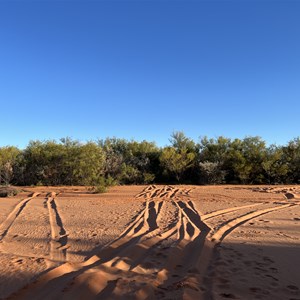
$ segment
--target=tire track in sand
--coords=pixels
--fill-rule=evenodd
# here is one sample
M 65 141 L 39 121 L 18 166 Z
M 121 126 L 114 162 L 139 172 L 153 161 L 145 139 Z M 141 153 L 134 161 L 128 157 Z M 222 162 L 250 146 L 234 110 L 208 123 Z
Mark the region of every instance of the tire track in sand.
M 252 211 L 245 213 L 241 216 L 232 219 L 222 224 L 217 230 L 209 228 L 202 220 L 209 219 L 223 216 L 223 215 L 243 209 L 247 209 L 268 203 L 258 203 L 237 207 L 230 208 L 217 211 L 204 215 L 199 222 L 197 214 L 192 201 L 185 203 L 181 201 L 177 201 L 176 205 L 181 206 L 182 212 L 188 221 L 183 219 L 183 223 L 186 229 L 182 230 L 184 237 L 180 237 L 179 247 L 169 251 L 167 256 L 171 258 L 157 278 L 161 285 L 155 285 L 160 291 L 154 291 L 155 297 L 162 298 L 164 294 L 168 293 L 172 298 L 172 291 L 181 289 L 183 298 L 192 299 L 199 299 L 204 296 L 201 290 L 201 286 L 211 260 L 215 245 L 219 243 L 237 227 L 252 219 L 274 211 L 290 207 L 297 204 L 283 203 L 279 203 L 280 206 Z M 148 285 L 142 289 L 142 294 L 146 294 L 151 295 L 150 290 L 153 296 L 153 285 Z M 210 295 L 206 295 L 203 299 L 210 299 Z M 194 270 L 191 266 L 197 266 Z M 201 229 L 198 233 L 196 229 Z M 178 277 L 176 281 L 173 277 Z M 194 228 L 188 227 L 192 225 Z M 175 259 L 176 265 L 174 263 Z
M 116 277 L 115 273 L 135 273 L 139 274 L 138 270 L 143 273 L 147 271 L 147 267 L 143 265 L 143 260 L 148 257 L 154 249 L 171 236 L 175 236 L 179 226 L 176 221 L 163 220 L 166 213 L 164 210 L 165 203 L 161 199 L 154 202 L 152 194 L 155 193 L 159 194 L 168 190 L 174 195 L 174 191 L 172 187 L 168 187 L 158 190 L 154 190 L 144 203 L 144 208 L 117 239 L 113 241 L 85 262 L 78 264 L 72 264 L 66 263 L 50 271 L 43 275 L 34 283 L 30 285 L 30 289 L 20 291 L 16 297 L 18 299 L 29 299 L 33 297 L 36 299 L 45 299 L 45 297 L 51 299 L 61 297 L 62 291 L 54 288 L 55 287 L 64 286 L 68 296 L 78 298 L 80 294 L 86 297 L 90 292 L 90 288 L 89 283 L 93 282 L 94 289 L 93 294 L 102 292 L 109 284 L 109 280 Z M 160 228 L 162 221 L 168 222 L 162 231 Z M 98 276 L 101 272 L 106 274 L 106 277 Z M 95 286 L 99 286 L 99 290 L 95 291 Z M 51 198 L 46 202 L 50 205 Z
M 199 216 L 195 218 L 195 213 L 192 208 L 187 203 L 183 202 L 178 207 L 174 201 L 170 201 L 170 205 L 177 209 L 178 214 L 178 218 L 172 221 L 166 226 L 163 227 L 164 218 L 168 211 L 157 211 L 151 216 L 151 204 L 145 215 L 145 219 L 153 224 L 152 229 L 145 234 L 136 242 L 116 253 L 116 257 L 108 261 L 101 261 L 87 270 L 77 273 L 73 279 L 68 285 L 65 291 L 65 297 L 71 299 L 75 297 L 86 297 L 94 295 L 102 299 L 109 299 L 118 297 L 123 285 L 128 286 L 128 282 L 122 278 L 131 277 L 134 280 L 130 280 L 131 290 L 126 292 L 122 297 L 128 297 L 139 298 L 139 294 L 143 294 L 146 287 L 148 294 L 156 298 L 154 287 L 160 284 L 156 276 L 163 281 L 165 280 L 164 274 L 166 257 L 167 249 L 173 249 L 176 245 L 179 252 L 184 245 L 190 241 L 196 240 L 201 230 L 203 241 L 207 233 L 203 230 L 205 226 L 200 220 Z M 168 243 L 170 238 L 176 236 L 176 233 L 180 238 L 179 242 L 175 242 Z M 156 201 L 155 207 L 166 206 L 168 202 Z M 199 232 L 194 234 L 189 231 L 188 226 L 192 221 L 194 230 Z M 148 281 L 148 286 L 141 288 L 139 287 Z M 170 246 L 162 246 L 166 241 Z M 141 233 L 146 231 L 141 228 Z M 92 292 L 90 286 L 94 286 Z M 154 203 L 153 201 L 148 203 Z
M 51 231 L 50 252 L 50 256 L 51 264 L 54 262 L 66 262 L 67 250 L 68 246 L 67 243 L 68 239 L 68 235 L 66 231 L 63 226 L 62 220 L 59 214 L 55 200 L 56 196 L 56 193 L 52 192 L 46 195 L 46 202 L 49 214 L 49 218 Z
M 220 216 L 224 216 L 222 215 L 237 211 L 238 210 L 244 209 L 246 208 L 250 208 L 264 204 L 265 203 L 256 203 L 254 204 L 237 207 L 235 207 L 219 210 L 203 215 L 202 218 L 203 221 L 209 219 Z
M 135 196 L 135 198 L 143 198 L 147 200 L 152 199 L 160 198 L 173 199 L 177 196 L 189 196 L 191 189 L 177 188 L 175 188 L 169 185 L 161 187 L 158 187 L 154 185 L 150 185 L 152 186 L 147 187 L 140 193 Z
M 145 200 L 144 207 L 121 234 L 118 238 L 108 244 L 95 255 L 89 258 L 83 263 L 74 264 L 66 263 L 44 274 L 17 295 L 15 299 L 57 299 L 61 298 L 72 299 L 92 299 L 96 298 L 107 299 L 121 298 L 138 299 L 161 299 L 180 296 L 184 298 L 197 299 L 207 295 L 200 291 L 209 265 L 212 260 L 215 247 L 220 242 L 237 227 L 254 218 L 281 209 L 289 207 L 294 204 L 281 203 L 274 207 L 255 210 L 261 203 L 256 203 L 239 207 L 224 209 L 201 216 L 193 202 L 189 197 L 189 190 L 167 186 L 163 187 L 149 186 L 142 191 L 136 198 Z M 202 221 L 209 219 L 221 217 L 226 214 L 243 210 L 249 210 L 223 223 L 217 228 L 211 228 Z M 53 219 L 58 208 L 51 206 L 53 199 L 46 202 L 52 209 L 52 217 Z M 61 223 L 55 222 L 53 232 L 59 232 Z
M 15 207 L 12 211 L 8 216 L 4 222 L 0 225 L 0 241 L 6 236 L 10 229 L 13 224 L 17 218 L 22 212 L 30 200 L 31 200 L 39 195 L 39 193 L 33 193 L 32 196 L 29 197 L 20 201 Z
M 195 294 L 195 292 L 190 290 L 185 290 L 185 295 L 187 298 L 194 297 L 198 297 L 198 299 L 211 299 L 212 296 L 209 288 L 210 284 L 207 280 L 211 281 L 213 279 L 207 275 L 209 267 L 212 266 L 213 258 L 215 252 L 216 246 L 222 242 L 226 236 L 230 234 L 233 230 L 249 221 L 266 214 L 271 213 L 274 211 L 285 209 L 296 205 L 298 205 L 294 203 L 280 203 L 279 205 L 274 207 L 252 211 L 245 213 L 241 216 L 233 218 L 225 222 L 218 227 L 211 231 L 204 243 L 203 248 L 199 257 L 197 264 L 198 271 L 197 280 L 199 286 L 209 286 L 203 293 L 199 293 Z

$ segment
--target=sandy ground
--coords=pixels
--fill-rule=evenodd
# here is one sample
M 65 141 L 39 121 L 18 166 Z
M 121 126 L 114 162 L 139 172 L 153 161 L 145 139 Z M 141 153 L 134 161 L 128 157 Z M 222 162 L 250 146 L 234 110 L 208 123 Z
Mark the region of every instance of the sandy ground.
M 83 187 L 47 187 L 29 188 L 12 198 L 0 198 L 0 299 L 262 299 L 295 300 L 300 298 L 300 187 L 294 186 L 171 186 L 151 185 L 115 187 L 105 194 L 91 194 Z

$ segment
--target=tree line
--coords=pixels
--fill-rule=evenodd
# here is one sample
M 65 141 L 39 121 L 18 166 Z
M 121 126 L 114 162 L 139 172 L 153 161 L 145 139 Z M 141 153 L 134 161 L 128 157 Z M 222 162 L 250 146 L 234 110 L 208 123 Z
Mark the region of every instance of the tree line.
M 115 138 L 111 138 L 83 143 L 69 138 L 63 138 L 58 141 L 51 140 L 43 141 L 30 141 L 26 148 L 21 150 L 13 146 L 0 147 L 0 185 L 81 185 L 98 187 L 99 191 L 110 185 L 117 184 L 181 183 L 196 184 L 220 184 L 224 183 L 239 184 L 295 184 L 300 182 L 300 138 L 295 138 L 283 146 L 273 145 L 267 146 L 265 141 L 258 137 L 246 137 L 242 139 L 232 139 L 224 137 L 212 138 L 204 137 L 198 142 L 193 141 L 182 132 L 174 132 L 171 136 L 169 146 L 159 147 L 153 142 L 128 140 Z

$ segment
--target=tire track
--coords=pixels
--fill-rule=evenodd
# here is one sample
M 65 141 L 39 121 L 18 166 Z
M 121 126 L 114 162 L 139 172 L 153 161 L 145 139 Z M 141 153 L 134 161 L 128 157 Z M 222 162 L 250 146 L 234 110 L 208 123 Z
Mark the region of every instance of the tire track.
M 239 210 L 247 208 L 255 207 L 256 206 L 262 205 L 265 203 L 257 203 L 255 204 L 248 205 L 237 207 L 229 208 L 216 211 L 203 215 L 202 218 L 203 221 L 209 219 L 219 216 L 229 213 Z
M 36 282 L 30 285 L 18 294 L 16 299 L 58 299 L 63 297 L 67 299 L 80 299 L 99 298 L 103 299 L 126 298 L 132 299 L 143 298 L 164 299 L 164 297 L 172 297 L 173 293 L 181 294 L 182 298 L 199 299 L 210 295 L 203 293 L 199 288 L 203 283 L 214 254 L 215 246 L 236 228 L 252 219 L 271 212 L 296 205 L 292 203 L 277 204 L 277 206 L 261 209 L 253 210 L 266 203 L 257 203 L 215 211 L 202 216 L 197 210 L 193 201 L 188 198 L 190 190 L 170 186 L 158 187 L 150 185 L 135 197 L 145 199 L 144 207 L 128 225 L 118 238 L 110 242 L 97 253 L 82 263 L 73 264 L 65 263 L 55 268 L 38 278 Z M 51 195 L 47 198 L 47 206 L 49 210 L 52 242 L 51 247 L 52 259 L 58 261 L 66 260 L 67 235 L 59 215 L 55 201 L 55 196 Z M 243 210 L 248 210 L 237 216 L 224 222 L 217 227 L 211 228 L 203 221 L 215 218 L 219 218 L 226 214 Z M 60 239 L 66 238 L 65 242 Z
M 166 278 L 163 274 L 165 269 L 168 269 L 172 274 L 172 270 L 161 261 L 161 267 L 158 266 L 159 262 L 157 260 L 155 266 L 151 266 L 149 262 L 154 256 L 155 252 L 162 243 L 178 233 L 179 241 L 174 245 L 163 249 L 165 253 L 167 248 L 172 249 L 172 253 L 168 253 L 172 258 L 172 262 L 175 254 L 179 255 L 188 243 L 195 241 L 194 246 L 199 244 L 198 236 L 205 225 L 195 217 L 195 213 L 190 206 L 182 202 L 180 206 L 173 202 L 172 203 L 178 210 L 178 217 L 177 221 L 173 222 L 169 228 L 163 231 L 158 228 L 152 233 L 154 235 L 150 237 L 145 236 L 140 242 L 136 244 L 121 255 L 121 260 L 118 256 L 118 264 L 105 265 L 110 268 L 114 267 L 124 272 L 133 271 L 135 275 L 140 274 L 144 276 L 148 276 L 156 270 L 158 275 L 156 280 L 158 285 L 160 281 L 164 282 Z M 108 280 L 104 289 L 103 284 L 97 284 L 103 288 L 103 289 L 98 291 L 98 296 L 102 298 L 107 296 L 108 290 L 110 290 L 110 297 L 116 296 L 117 292 L 113 290 L 117 289 L 117 280 L 114 281 Z M 82 282 L 88 280 L 93 282 L 104 272 L 97 270 L 91 274 L 87 272 L 76 278 L 76 282 Z M 189 233 L 187 228 L 191 222 L 196 234 Z M 154 295 L 154 289 L 149 286 L 146 288 L 150 293 Z M 203 242 L 207 233 L 205 231 L 205 237 L 202 232 L 201 239 Z M 188 250 L 184 255 L 188 255 Z M 126 261 L 122 260 L 125 256 Z M 137 293 L 142 292 L 139 289 Z M 75 294 L 69 294 L 70 297 Z M 110 276 L 105 277 L 110 278 Z
M 82 293 L 85 288 L 85 292 L 81 294 L 86 296 L 89 292 L 86 282 L 93 283 L 93 286 L 98 288 L 95 292 L 99 298 L 104 299 L 109 295 L 110 298 L 117 297 L 118 284 L 119 278 L 112 280 L 112 271 L 118 271 L 126 277 L 127 273 L 134 274 L 134 277 L 137 277 L 137 283 L 140 275 L 142 278 L 149 277 L 152 273 L 153 269 L 159 271 L 164 268 L 158 268 L 151 263 L 150 260 L 153 256 L 161 244 L 177 233 L 180 229 L 182 221 L 182 213 L 177 214 L 179 217 L 177 221 L 172 223 L 170 227 L 164 230 L 157 226 L 159 217 L 163 217 L 161 212 L 158 208 L 163 206 L 163 202 L 156 202 L 156 211 L 152 216 L 156 219 L 152 221 L 154 226 L 146 226 L 152 228 L 152 229 L 142 236 L 140 240 L 126 248 L 113 259 L 94 269 L 94 271 L 90 270 L 86 271 L 75 278 L 71 286 L 77 286 L 76 291 L 78 291 L 78 286 L 80 286 L 80 290 Z M 149 214 L 145 213 L 145 219 L 150 222 L 151 208 L 149 205 Z M 72 288 L 67 297 L 72 298 L 76 293 Z M 106 278 L 104 283 L 103 279 L 99 281 L 99 277 Z M 81 282 L 85 282 L 85 284 L 83 286 Z M 106 267 L 104 270 L 102 266 Z M 103 274 L 107 274 L 104 277 Z
M 30 200 L 31 200 L 39 195 L 39 193 L 33 193 L 32 196 L 22 200 L 19 202 L 8 216 L 4 222 L 0 225 L 0 241 L 6 236 L 10 229 L 13 224 L 17 218 L 22 212 Z
M 152 273 L 153 267 L 146 262 L 157 254 L 162 254 L 156 262 L 155 268 L 157 273 L 156 284 L 154 282 L 152 286 L 167 286 L 174 283 L 174 278 L 166 276 L 165 269 L 169 270 L 169 272 L 175 274 L 174 257 L 187 266 L 181 272 L 181 277 L 186 274 L 191 265 L 193 265 L 197 257 L 197 251 L 192 251 L 199 249 L 204 242 L 206 236 L 210 229 L 201 221 L 200 216 L 195 207 L 192 201 L 175 201 L 171 199 L 170 205 L 175 207 L 177 217 L 166 226 L 163 226 L 162 220 L 165 214 L 164 207 L 166 203 L 162 200 L 160 196 L 167 192 L 175 199 L 180 190 L 168 186 L 158 190 L 158 189 L 151 187 L 152 193 L 148 197 L 145 203 L 144 208 L 137 216 L 127 227 L 118 239 L 114 240 L 95 256 L 92 257 L 82 265 L 72 266 L 66 264 L 47 274 L 47 280 L 43 279 L 37 286 L 42 285 L 44 291 L 44 285 L 49 288 L 50 282 L 63 280 L 68 282 L 67 287 L 70 291 L 68 295 L 72 298 L 80 291 L 84 295 L 88 295 L 89 291 L 87 282 L 93 282 L 94 287 L 98 285 L 97 293 L 101 298 L 108 294 L 114 295 L 118 280 L 115 277 L 114 272 L 122 272 L 126 278 L 126 273 L 134 272 L 135 275 L 140 274 L 147 277 L 149 272 Z M 174 243 L 167 247 L 162 245 L 176 235 L 177 239 Z M 99 283 L 99 274 L 105 274 L 106 280 Z M 154 293 L 155 289 L 148 287 L 148 292 Z M 164 261 L 167 254 L 171 258 L 166 261 Z M 149 189 L 148 187 L 145 192 L 148 193 Z M 157 195 L 154 199 L 152 195 Z M 184 190 L 183 194 L 187 194 Z
M 265 214 L 270 213 L 274 211 L 279 210 L 290 207 L 295 206 L 295 204 L 284 204 L 279 206 L 256 211 L 247 213 L 241 216 L 242 217 L 235 218 L 222 224 L 222 226 L 213 232 L 213 233 L 209 239 L 214 242 L 220 242 L 230 233 L 239 226 L 255 218 Z
M 52 262 L 64 262 L 66 261 L 67 251 L 68 246 L 67 243 L 68 239 L 68 235 L 66 231 L 63 226 L 63 224 L 56 205 L 55 198 L 56 194 L 52 192 L 48 194 L 47 203 L 51 231 L 50 252 L 50 258 Z
M 199 272 L 198 278 L 198 282 L 199 286 L 205 285 L 209 287 L 210 283 L 207 281 L 209 277 L 207 274 L 209 268 L 212 264 L 213 258 L 215 252 L 216 246 L 222 242 L 230 233 L 238 227 L 253 219 L 266 214 L 271 213 L 275 211 L 287 208 L 298 205 L 294 203 L 285 203 L 275 207 L 263 209 L 246 213 L 239 217 L 234 218 L 224 223 L 218 228 L 212 231 L 206 239 L 197 264 Z M 211 299 L 212 296 L 209 289 L 204 293 L 197 293 L 197 297 L 200 299 Z M 185 295 L 188 297 L 195 297 L 195 293 L 187 290 Z
M 191 189 L 177 188 L 168 185 L 163 187 L 157 187 L 154 185 L 150 185 L 152 186 L 147 187 L 140 193 L 135 196 L 135 198 L 143 198 L 147 200 L 152 199 L 160 199 L 158 198 L 165 199 L 173 199 L 177 196 L 189 196 Z
M 206 225 L 202 220 L 222 216 L 225 214 L 242 209 L 251 208 L 265 203 L 259 203 L 221 210 L 205 215 L 207 217 L 201 220 L 194 209 L 193 202 L 186 203 L 179 201 L 175 204 L 180 206 L 183 216 L 183 224 L 186 228 L 183 232 L 183 236 L 181 236 L 181 240 L 178 245 L 181 250 L 176 249 L 170 252 L 168 256 L 176 257 L 177 266 L 175 265 L 172 258 L 167 266 L 169 273 L 177 277 L 179 272 L 177 267 L 181 267 L 180 274 L 180 278 L 185 278 L 182 280 L 175 280 L 171 277 L 163 274 L 160 286 L 157 287 L 160 289 L 160 295 L 162 294 L 161 290 L 170 292 L 175 289 L 179 289 L 183 291 L 182 296 L 192 299 L 200 298 L 202 293 L 199 288 L 203 282 L 206 273 L 214 251 L 215 245 L 220 242 L 237 227 L 252 219 L 274 211 L 287 208 L 295 205 L 294 203 L 290 204 L 286 203 L 277 207 L 269 208 L 256 211 L 248 212 L 241 216 L 233 219 L 223 224 L 217 230 L 213 230 Z M 191 267 L 197 265 L 196 273 L 191 272 Z M 196 231 L 188 229 L 188 225 L 192 225 Z M 207 294 L 203 299 L 210 299 Z M 200 278 L 197 273 L 201 274 Z
M 160 298 L 164 295 L 176 291 L 182 295 L 183 295 L 183 289 L 185 286 L 185 280 L 193 275 L 194 270 L 194 266 L 198 259 L 198 257 L 206 238 L 211 229 L 203 222 L 192 201 L 174 201 L 174 203 L 178 209 L 181 217 L 178 223 L 178 240 L 174 246 L 167 249 L 167 259 L 156 277 L 156 281 L 152 286 L 152 292 L 155 296 L 155 298 Z M 193 289 L 198 288 L 190 285 L 188 287 Z M 147 286 L 146 289 L 151 290 L 151 286 Z
M 157 229 L 155 223 L 151 218 L 153 218 L 152 214 L 155 213 L 159 217 L 162 205 L 154 205 L 154 202 L 146 202 L 145 207 L 123 232 L 119 238 L 110 243 L 96 255 L 92 256 L 85 263 L 72 264 L 66 263 L 48 272 L 42 276 L 34 283 L 30 285 L 34 292 L 28 294 L 24 289 L 15 299 L 29 299 L 32 297 L 43 299 L 44 296 L 48 294 L 43 291 L 50 289 L 49 292 L 54 293 L 52 290 L 53 286 L 53 282 L 58 282 L 62 281 L 66 284 L 72 284 L 76 277 L 80 279 L 85 276 L 85 271 L 91 272 L 91 270 L 100 266 L 106 270 L 108 265 L 110 269 L 114 269 L 116 264 L 122 265 L 121 257 L 121 253 L 136 245 L 142 237 L 154 230 Z M 153 211 L 157 209 L 157 212 Z
M 120 236 L 120 237 L 109 244 L 96 255 L 95 255 L 82 264 L 75 264 L 71 265 L 66 263 L 42 276 L 37 282 L 31 285 L 32 289 L 36 291 L 32 294 L 37 298 L 39 294 L 44 295 L 45 288 L 51 292 L 52 281 L 60 281 L 67 282 L 64 286 L 78 286 L 82 280 L 85 281 L 91 277 L 91 273 L 107 272 L 110 273 L 116 270 L 123 272 L 129 272 L 133 269 L 138 273 L 137 271 L 143 272 L 144 268 L 140 268 L 140 264 L 150 253 L 156 245 L 167 239 L 171 236 L 174 236 L 178 228 L 172 228 L 162 231 L 158 225 L 165 214 L 161 212 L 164 210 L 164 201 L 152 201 L 151 195 L 145 203 L 145 207 L 129 225 Z M 57 237 L 60 229 L 54 221 L 54 214 L 55 208 L 53 205 L 54 198 L 49 197 L 47 203 L 49 210 L 53 241 Z M 57 252 L 53 251 L 53 259 L 59 259 Z M 26 299 L 26 293 L 21 293 L 22 299 Z M 108 285 L 108 281 L 104 284 L 104 288 Z M 108 273 L 107 278 L 112 278 Z M 85 290 L 88 294 L 87 286 Z M 102 293 L 99 289 L 98 293 Z M 30 294 L 27 299 L 30 299 Z M 77 289 L 75 287 L 71 290 Z

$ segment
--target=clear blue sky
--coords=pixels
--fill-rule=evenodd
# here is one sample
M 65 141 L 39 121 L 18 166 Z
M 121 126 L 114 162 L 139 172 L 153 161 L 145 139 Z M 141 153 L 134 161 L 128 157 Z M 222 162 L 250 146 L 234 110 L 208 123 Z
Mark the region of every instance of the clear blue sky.
M 166 145 L 172 131 L 181 130 L 195 140 L 204 135 L 215 137 L 222 135 L 233 138 L 242 138 L 247 135 L 260 136 L 270 143 L 284 144 L 300 134 L 300 1 L 102 1 L 0 1 L 0 146 L 11 144 L 23 147 L 32 139 L 57 139 L 68 136 L 81 140 L 115 137 L 154 140 L 160 145 Z

